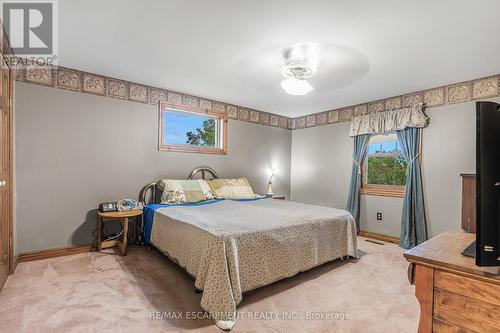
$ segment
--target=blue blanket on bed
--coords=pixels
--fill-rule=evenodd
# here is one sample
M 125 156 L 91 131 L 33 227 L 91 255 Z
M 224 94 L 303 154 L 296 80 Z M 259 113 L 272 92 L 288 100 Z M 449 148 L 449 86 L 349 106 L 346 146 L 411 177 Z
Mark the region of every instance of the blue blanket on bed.
M 206 201 L 197 203 L 175 204 L 151 204 L 147 205 L 144 209 L 144 242 L 148 244 L 150 243 L 150 241 L 154 215 L 157 210 L 161 208 L 179 206 L 200 206 L 213 204 L 222 201 L 226 199 L 217 199 L 219 200 Z M 271 198 L 269 197 L 246 199 L 240 199 L 234 201 L 241 201 L 243 202 L 248 201 L 252 201 Z

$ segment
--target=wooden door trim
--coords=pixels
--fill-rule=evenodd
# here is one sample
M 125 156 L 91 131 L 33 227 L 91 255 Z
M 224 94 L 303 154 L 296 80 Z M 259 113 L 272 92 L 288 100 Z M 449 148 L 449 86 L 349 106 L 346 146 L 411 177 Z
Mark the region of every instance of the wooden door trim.
M 13 162 L 14 155 L 13 146 L 13 130 L 14 132 L 13 123 L 14 114 L 13 116 L 13 72 L 5 62 L 4 64 L 8 68 L 0 68 L 0 80 L 4 81 L 4 75 L 7 75 L 7 82 L 2 82 L 2 90 L 4 90 L 4 83 L 6 86 L 7 96 L 2 96 L 2 103 L 7 119 L 7 123 L 6 132 L 2 134 L 2 143 L 4 138 L 6 143 L 7 173 L 5 180 L 6 182 L 5 196 L 6 195 L 5 219 L 7 250 L 7 270 L 9 276 L 14 273 L 13 239 L 13 218 L 14 214 L 13 209 L 13 173 L 14 169 Z M 0 285 L 0 289 L 4 286 L 2 285 Z M 4 56 L 1 52 L 0 56 Z
M 6 103 L 8 108 L 9 120 L 7 133 L 9 142 L 8 164 L 7 209 L 6 213 L 7 219 L 7 236 L 8 266 L 9 274 L 13 274 L 15 268 L 14 251 L 13 224 L 14 215 L 13 206 L 14 195 L 13 194 L 14 188 L 13 183 L 14 179 L 13 175 L 14 171 L 14 167 L 13 163 L 14 157 L 14 146 L 13 142 L 14 138 L 13 131 L 14 133 L 14 125 L 13 121 L 14 117 L 13 98 L 13 94 L 14 86 L 13 81 L 15 74 L 12 68 L 8 67 L 8 61 L 2 61 L 8 70 L 8 96 L 6 96 Z M 3 26 L 3 23 L 0 19 L 0 26 L 2 29 L 2 33 L 0 36 L 1 43 L 0 44 L 0 56 L 5 57 L 15 55 L 11 47 L 9 39 Z M 4 286 L 0 286 L 1 289 Z
M 13 164 L 14 157 L 13 142 L 13 129 L 14 131 L 13 122 L 14 115 L 13 112 L 13 73 L 12 69 L 9 69 L 9 89 L 8 104 L 10 112 L 9 127 L 9 147 L 9 173 L 8 202 L 9 217 L 7 222 L 8 236 L 9 265 L 9 274 L 13 274 L 14 270 L 13 233 L 13 220 L 14 216 L 13 207 L 13 175 L 14 171 Z

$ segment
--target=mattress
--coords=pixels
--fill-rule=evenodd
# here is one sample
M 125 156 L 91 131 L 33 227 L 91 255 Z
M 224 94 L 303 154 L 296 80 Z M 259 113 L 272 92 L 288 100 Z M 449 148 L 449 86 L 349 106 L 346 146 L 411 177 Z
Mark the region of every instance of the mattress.
M 350 213 L 344 210 L 267 198 L 258 200 L 246 200 L 240 201 L 222 200 L 192 205 L 175 205 L 171 206 L 157 205 L 148 214 L 154 214 L 152 222 L 146 224 L 146 230 L 151 230 L 149 235 L 146 231 L 146 240 L 175 261 L 195 278 L 195 287 L 202 291 L 201 307 L 210 314 L 220 328 L 231 329 L 235 322 L 237 304 L 241 302 L 243 293 L 291 276 L 329 261 L 348 256 L 357 257 L 355 222 Z

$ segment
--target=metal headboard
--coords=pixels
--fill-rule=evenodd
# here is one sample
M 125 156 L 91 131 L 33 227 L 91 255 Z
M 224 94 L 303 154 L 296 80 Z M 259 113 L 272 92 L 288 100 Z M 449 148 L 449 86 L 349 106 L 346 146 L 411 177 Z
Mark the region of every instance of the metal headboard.
M 202 167 L 195 168 L 190 174 L 187 179 L 189 180 L 194 179 L 194 177 L 196 174 L 201 172 L 202 177 L 200 178 L 205 179 L 206 179 L 206 173 L 208 172 L 212 177 L 212 179 L 217 179 L 219 178 L 216 172 L 212 168 L 205 166 L 200 166 Z
M 139 198 L 138 198 L 140 202 L 144 202 L 145 204 L 158 203 L 160 202 L 161 193 L 161 189 L 159 189 L 156 182 L 147 185 L 142 188 L 139 194 Z M 199 173 L 201 173 L 201 178 L 206 180 L 207 172 L 214 180 L 219 178 L 215 170 L 209 167 L 205 166 L 195 168 L 186 179 L 191 180 Z

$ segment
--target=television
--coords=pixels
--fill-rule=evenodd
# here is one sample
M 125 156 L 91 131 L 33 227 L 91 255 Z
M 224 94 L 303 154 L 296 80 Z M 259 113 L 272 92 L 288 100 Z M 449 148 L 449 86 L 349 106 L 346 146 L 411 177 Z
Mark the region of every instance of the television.
M 463 255 L 475 256 L 475 261 L 477 266 L 500 266 L 500 104 L 492 102 L 476 102 L 476 198 L 476 241 L 464 251 Z

